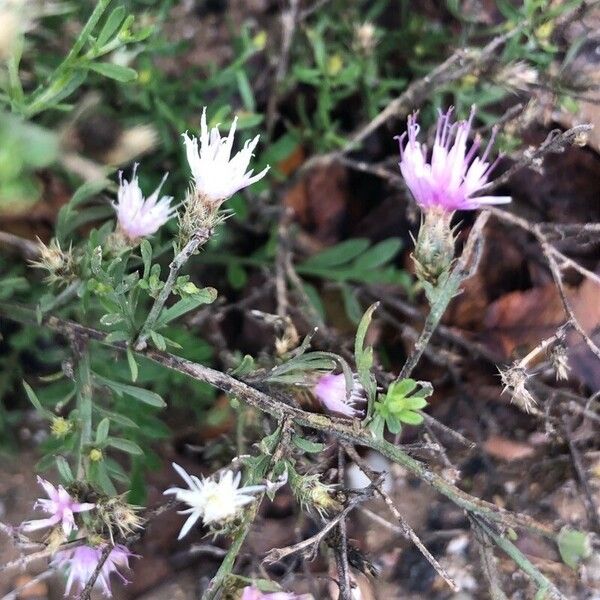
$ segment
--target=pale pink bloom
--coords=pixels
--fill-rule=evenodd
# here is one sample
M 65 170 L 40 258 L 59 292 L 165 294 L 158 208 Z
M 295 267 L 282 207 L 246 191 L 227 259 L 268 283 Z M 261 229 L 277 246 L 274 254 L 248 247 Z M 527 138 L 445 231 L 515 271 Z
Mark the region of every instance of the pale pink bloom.
M 243 148 L 231 157 L 237 123 L 237 116 L 233 121 L 228 135 L 222 138 L 217 126 L 208 131 L 206 116 L 206 108 L 204 108 L 201 119 L 201 129 L 199 139 L 183 134 L 187 158 L 192 173 L 197 193 L 217 204 L 222 202 L 240 190 L 263 178 L 269 169 L 269 165 L 259 173 L 253 176 L 253 170 L 247 171 L 249 163 L 259 139 L 258 134 L 254 139 L 245 141 Z
M 482 156 L 475 156 L 482 142 L 477 136 L 467 151 L 467 144 L 475 111 L 474 107 L 468 120 L 451 124 L 452 107 L 444 114 L 440 113 L 430 162 L 427 161 L 427 147 L 416 140 L 421 126 L 418 126 L 416 113 L 408 117 L 408 131 L 399 137 L 401 160 L 399 164 L 402 175 L 416 202 L 423 210 L 438 208 L 448 212 L 459 210 L 474 210 L 490 204 L 502 204 L 510 202 L 512 198 L 505 196 L 474 196 L 486 183 L 497 161 L 491 164 L 487 160 L 495 137 L 495 131 Z
M 57 489 L 49 482 L 38 476 L 37 481 L 44 489 L 49 499 L 40 498 L 36 501 L 34 508 L 40 508 L 51 516 L 45 519 L 33 520 L 23 522 L 21 526 L 24 532 L 29 532 L 61 524 L 65 535 L 69 536 L 72 531 L 77 529 L 74 518 L 74 513 L 89 511 L 95 507 L 95 504 L 89 503 L 77 503 L 64 488 L 60 484 Z
M 67 575 L 67 580 L 65 590 L 65 596 L 69 595 L 73 586 L 78 593 L 83 589 L 94 572 L 103 554 L 104 547 L 93 547 L 82 545 L 72 549 L 56 552 L 50 566 L 59 569 L 64 569 Z M 129 569 L 129 560 L 133 555 L 124 545 L 116 545 L 112 549 L 102 567 L 94 586 L 102 589 L 105 597 L 111 597 L 111 589 L 110 576 L 114 573 L 125 583 L 129 582 L 118 569 Z
M 256 586 L 248 586 L 243 589 L 241 600 L 301 600 L 309 596 L 299 596 L 295 594 L 283 592 L 265 593 L 261 592 Z
M 364 389 L 355 375 L 353 378 L 353 387 L 348 395 L 347 390 L 346 381 L 343 373 L 338 375 L 330 374 L 321 376 L 314 389 L 315 394 L 327 411 L 350 417 L 358 417 L 363 415 L 363 409 L 356 406 L 366 401 Z
M 228 470 L 223 473 L 218 481 L 212 478 L 200 479 L 194 475 L 190 475 L 179 465 L 172 463 L 173 466 L 188 486 L 188 489 L 175 487 L 167 489 L 164 494 L 174 494 L 176 499 L 187 504 L 190 508 L 179 513 L 190 515 L 181 529 L 178 539 L 182 539 L 201 517 L 204 524 L 209 525 L 216 522 L 225 521 L 236 515 L 242 507 L 254 501 L 254 493 L 264 491 L 267 486 L 263 485 L 248 486 L 239 488 L 242 473 L 238 472 L 234 477 L 233 471 Z
M 134 165 L 131 182 L 124 179 L 120 171 L 119 176 L 118 202 L 113 204 L 117 215 L 118 229 L 132 241 L 152 235 L 175 214 L 175 209 L 170 206 L 173 197 L 163 196 L 159 199 L 160 190 L 168 175 L 165 175 L 156 190 L 145 200 L 140 187 L 137 175 L 138 163 Z

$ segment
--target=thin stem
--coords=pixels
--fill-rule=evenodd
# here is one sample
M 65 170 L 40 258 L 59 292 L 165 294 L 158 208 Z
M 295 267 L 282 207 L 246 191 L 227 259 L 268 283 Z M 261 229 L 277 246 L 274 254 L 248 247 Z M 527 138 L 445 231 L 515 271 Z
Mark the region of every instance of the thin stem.
M 92 388 L 90 364 L 89 360 L 88 341 L 77 336 L 73 338 L 72 344 L 75 364 L 74 366 L 75 382 L 77 390 L 77 402 L 78 416 L 81 428 L 77 453 L 77 478 L 82 480 L 85 476 L 84 455 L 86 446 L 91 442 L 92 426 Z
M 516 563 L 521 570 L 525 573 L 543 590 L 552 598 L 556 600 L 567 600 L 560 590 L 553 585 L 551 581 L 546 578 L 525 556 L 515 545 L 506 538 L 492 530 L 493 529 L 480 519 L 477 519 L 477 525 Z
M 232 543 L 226 555 L 219 568 L 202 597 L 202 600 L 214 600 L 221 589 L 226 579 L 232 571 L 241 548 L 258 513 L 259 508 L 265 495 L 264 491 L 256 500 L 248 510 L 242 522 L 234 536 Z M 284 419 L 273 442 L 271 449 L 273 453 L 268 465 L 261 475 L 266 474 L 266 478 L 270 479 L 275 468 L 287 446 L 291 435 L 289 419 Z M 260 474 L 252 484 L 258 483 L 261 478 Z
M 139 353 L 162 366 L 204 382 L 234 396 L 276 419 L 290 418 L 296 425 L 327 433 L 354 444 L 369 447 L 380 452 L 391 460 L 405 467 L 412 473 L 462 508 L 483 516 L 490 520 L 515 528 L 521 527 L 554 540 L 555 534 L 551 528 L 540 523 L 528 516 L 510 512 L 495 505 L 470 495 L 438 475 L 423 463 L 411 457 L 399 447 L 385 440 L 375 440 L 369 430 L 357 426 L 351 420 L 308 412 L 279 400 L 227 374 L 163 351 L 149 349 Z M 97 341 L 112 348 L 127 351 L 125 342 L 106 342 L 106 334 L 88 327 L 49 315 L 43 321 L 43 325 L 64 335 L 69 335 Z M 0 302 L 0 315 L 24 323 L 37 323 L 35 311 L 15 304 Z
M 74 67 L 81 51 L 112 0 L 99 0 L 96 6 L 68 54 L 49 77 L 45 85 L 38 87 L 38 96 L 32 100 L 28 107 L 25 108 L 24 114 L 29 118 L 45 109 L 47 104 L 61 91 L 68 82 L 64 80 L 64 77 L 71 68 Z
M 203 245 L 210 237 L 211 231 L 207 229 L 202 229 L 197 231 L 178 254 L 174 258 L 169 267 L 169 274 L 164 286 L 161 290 L 152 307 L 142 327 L 141 332 L 135 343 L 135 349 L 139 351 L 147 347 L 147 339 L 159 319 L 162 310 L 165 304 L 168 299 L 175 284 L 180 270 L 201 245 Z

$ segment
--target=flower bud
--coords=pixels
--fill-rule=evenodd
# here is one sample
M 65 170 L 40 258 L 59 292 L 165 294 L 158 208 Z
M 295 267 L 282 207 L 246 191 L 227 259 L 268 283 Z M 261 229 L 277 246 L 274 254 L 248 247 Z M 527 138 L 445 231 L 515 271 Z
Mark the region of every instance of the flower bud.
M 415 246 L 413 257 L 415 264 L 416 274 L 420 281 L 436 287 L 448 274 L 454 258 L 455 250 L 455 238 L 454 231 L 451 226 L 452 212 L 441 210 L 436 207 L 430 207 L 424 213 Z
M 47 246 L 38 237 L 39 260 L 29 262 L 32 267 L 46 270 L 48 274 L 44 280 L 49 284 L 67 285 L 76 278 L 74 257 L 70 248 L 68 251 L 63 251 L 58 241 L 54 238 Z
M 88 457 L 90 461 L 95 462 L 99 462 L 103 460 L 103 454 L 101 450 L 97 448 L 93 448 L 89 453 Z
M 64 438 L 67 434 L 71 432 L 73 427 L 72 423 L 68 420 L 61 417 L 57 417 L 52 420 L 51 427 L 51 431 L 53 436 L 57 438 Z

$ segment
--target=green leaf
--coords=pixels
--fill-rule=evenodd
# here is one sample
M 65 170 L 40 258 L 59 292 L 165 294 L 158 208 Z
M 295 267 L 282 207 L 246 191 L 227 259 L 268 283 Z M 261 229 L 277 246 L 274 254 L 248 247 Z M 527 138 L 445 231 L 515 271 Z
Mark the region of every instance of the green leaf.
M 99 383 L 108 387 L 120 395 L 125 394 L 151 406 L 162 408 L 166 406 L 166 404 L 160 395 L 152 391 L 142 388 L 121 383 L 105 378 L 96 374 L 94 376 Z
M 313 256 L 304 261 L 299 267 L 308 268 L 317 268 L 333 267 L 346 264 L 366 250 L 369 246 L 369 239 L 357 238 L 344 241 Z
M 377 301 L 367 309 L 361 319 L 358 326 L 355 338 L 355 358 L 358 364 L 360 361 L 360 357 L 364 351 L 364 342 L 368 328 L 371 322 L 373 313 L 379 305 Z
M 162 351 L 166 350 L 166 341 L 164 337 L 160 334 L 154 331 L 150 331 L 150 336 L 152 340 L 152 341 L 156 348 Z
M 109 418 L 104 418 L 99 424 L 96 431 L 96 445 L 102 446 L 107 439 L 109 431 L 110 423 Z
M 404 408 L 408 410 L 420 410 L 427 406 L 428 402 L 423 397 L 417 396 L 410 397 L 404 398 Z
M 369 270 L 374 269 L 385 264 L 397 255 L 402 246 L 402 241 L 398 238 L 390 238 L 374 245 L 356 259 L 352 266 L 358 270 Z
M 400 421 L 407 424 L 414 425 L 420 425 L 424 420 L 423 416 L 416 412 L 408 410 L 400 413 L 397 416 Z M 390 431 L 394 432 L 390 428 Z
M 122 83 L 126 83 L 135 80 L 137 77 L 137 72 L 131 68 L 108 62 L 91 62 L 86 66 L 91 70 L 96 72 L 106 77 L 113 79 Z
M 107 18 L 97 38 L 95 46 L 100 49 L 105 45 L 117 30 L 125 18 L 126 12 L 125 7 L 121 5 L 116 7 Z
M 344 302 L 345 310 L 347 315 L 353 323 L 357 324 L 359 323 L 363 313 L 362 306 L 358 300 L 356 291 L 351 288 L 347 285 L 341 284 L 342 297 Z
M 573 569 L 576 569 L 579 563 L 583 560 L 590 557 L 592 552 L 590 537 L 588 533 L 563 527 L 557 537 L 557 545 L 563 562 Z
M 136 455 L 143 455 L 143 451 L 139 445 L 129 440 L 120 438 L 109 437 L 106 441 L 107 445 L 115 448 L 129 454 Z
M 46 418 L 53 419 L 55 415 L 48 410 L 42 406 L 37 396 L 33 390 L 26 381 L 23 381 L 23 385 L 29 400 L 36 409 Z
M 409 378 L 398 381 L 391 384 L 388 390 L 388 396 L 391 398 L 396 398 L 405 397 L 412 393 L 417 387 L 417 383 L 414 379 Z
M 180 300 L 172 306 L 161 313 L 158 323 L 161 326 L 165 325 L 177 318 L 196 308 L 201 305 L 213 303 L 217 296 L 217 292 L 215 288 L 207 287 L 202 289 L 197 293 L 192 296 L 187 297 Z
M 56 456 L 56 465 L 60 476 L 65 484 L 66 485 L 70 484 L 74 480 L 74 476 L 68 463 L 64 457 L 59 455 L 60 456 Z
M 127 341 L 129 340 L 130 336 L 128 332 L 122 330 L 118 330 L 109 333 L 105 338 L 106 343 L 111 343 Z
M 144 268 L 143 279 L 146 280 L 150 273 L 153 252 L 152 247 L 150 243 L 147 239 L 143 239 L 140 245 L 140 249 L 142 257 Z
M 133 353 L 129 345 L 126 350 L 126 354 L 129 368 L 131 374 L 131 378 L 133 382 L 137 381 L 138 375 L 138 366 Z
M 326 448 L 326 444 L 314 442 L 306 439 L 298 435 L 295 435 L 291 438 L 294 445 L 305 452 L 310 453 L 316 453 L 321 452 Z

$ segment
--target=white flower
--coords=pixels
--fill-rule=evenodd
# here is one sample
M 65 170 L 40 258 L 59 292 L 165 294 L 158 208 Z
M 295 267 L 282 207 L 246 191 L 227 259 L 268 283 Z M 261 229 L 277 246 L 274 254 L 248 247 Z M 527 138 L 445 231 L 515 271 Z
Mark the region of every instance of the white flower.
M 201 130 L 199 139 L 183 134 L 187 158 L 194 180 L 197 193 L 215 203 L 221 203 L 238 191 L 248 186 L 264 177 L 270 167 L 268 166 L 255 176 L 252 170 L 246 171 L 259 139 L 258 134 L 254 139 L 246 141 L 242 149 L 232 158 L 231 155 L 237 123 L 237 116 L 233 121 L 228 135 L 222 138 L 217 126 L 208 131 L 206 116 L 206 109 L 204 107 L 201 120 Z
M 201 517 L 205 525 L 227 520 L 236 515 L 242 507 L 254 501 L 253 493 L 265 491 L 266 486 L 258 485 L 239 488 L 241 472 L 234 476 L 233 471 L 229 470 L 222 474 L 218 482 L 210 478 L 201 480 L 197 477 L 189 474 L 179 465 L 172 463 L 175 469 L 186 483 L 189 489 L 173 487 L 166 490 L 164 494 L 174 494 L 177 499 L 191 507 L 179 513 L 190 515 L 181 529 L 178 539 L 182 539 Z
M 118 192 L 118 202 L 113 204 L 116 212 L 119 230 L 131 240 L 136 240 L 153 234 L 174 215 L 175 209 L 170 206 L 173 197 L 163 196 L 159 199 L 160 190 L 168 175 L 164 176 L 161 182 L 152 195 L 145 199 L 139 185 L 138 178 L 136 174 L 138 166 L 137 162 L 134 166 L 131 181 L 124 180 L 120 171 L 119 174 L 120 185 Z

